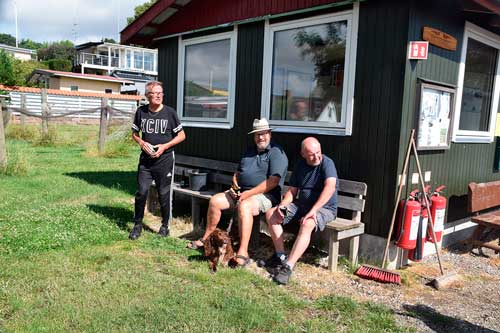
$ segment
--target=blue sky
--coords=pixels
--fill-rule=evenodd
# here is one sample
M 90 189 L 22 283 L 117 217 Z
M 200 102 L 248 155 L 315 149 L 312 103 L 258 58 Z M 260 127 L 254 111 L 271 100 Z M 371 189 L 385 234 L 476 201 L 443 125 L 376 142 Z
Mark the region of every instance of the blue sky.
M 17 7 L 18 29 L 19 40 L 28 38 L 38 42 L 50 41 L 69 40 L 79 44 L 91 41 L 100 41 L 102 37 L 113 38 L 119 42 L 119 33 L 126 25 L 126 17 L 133 16 L 134 7 L 147 1 L 145 0 L 26 0 L 0 0 L 0 33 L 7 33 L 15 36 L 15 3 Z

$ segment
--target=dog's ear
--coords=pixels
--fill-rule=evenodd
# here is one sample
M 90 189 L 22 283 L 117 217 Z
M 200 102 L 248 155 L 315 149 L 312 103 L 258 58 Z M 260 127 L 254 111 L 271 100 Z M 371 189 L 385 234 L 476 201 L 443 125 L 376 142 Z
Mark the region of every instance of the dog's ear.
M 209 257 L 213 252 L 213 246 L 212 241 L 213 235 L 210 235 L 206 241 L 205 242 L 204 247 L 204 251 L 205 257 Z

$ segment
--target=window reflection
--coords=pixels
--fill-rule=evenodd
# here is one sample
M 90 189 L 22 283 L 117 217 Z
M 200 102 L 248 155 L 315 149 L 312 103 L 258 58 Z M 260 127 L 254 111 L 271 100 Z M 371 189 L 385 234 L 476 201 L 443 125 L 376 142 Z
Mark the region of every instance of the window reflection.
M 274 35 L 274 43 L 271 96 L 271 119 L 292 121 L 337 123 L 341 121 L 344 69 L 346 46 L 347 20 L 331 23 L 278 31 Z
M 184 87 L 184 98 L 183 117 L 210 118 L 226 118 L 229 93 L 228 89 L 229 83 L 230 41 L 230 39 L 221 40 L 185 46 Z
M 497 50 L 494 48 L 473 39 L 468 38 L 462 98 L 459 127 L 460 130 L 483 131 L 488 131 L 489 128 L 493 88 L 496 68 L 497 54 Z
M 144 54 L 144 70 L 151 71 L 155 70 L 154 69 L 153 62 L 154 64 L 154 54 L 146 52 Z
M 142 69 L 143 67 L 143 53 L 138 51 L 134 51 L 134 68 L 138 69 Z

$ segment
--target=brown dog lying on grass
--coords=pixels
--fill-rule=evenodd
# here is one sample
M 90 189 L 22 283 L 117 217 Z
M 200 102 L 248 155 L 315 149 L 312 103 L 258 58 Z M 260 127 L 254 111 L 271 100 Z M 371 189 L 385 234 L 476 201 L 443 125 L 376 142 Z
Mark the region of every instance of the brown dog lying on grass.
M 213 274 L 217 269 L 217 265 L 221 264 L 223 267 L 232 266 L 232 262 L 234 262 L 235 253 L 234 252 L 231 239 L 228 233 L 219 229 L 215 229 L 205 242 L 204 247 L 204 251 L 205 257 L 209 258 L 209 268 Z

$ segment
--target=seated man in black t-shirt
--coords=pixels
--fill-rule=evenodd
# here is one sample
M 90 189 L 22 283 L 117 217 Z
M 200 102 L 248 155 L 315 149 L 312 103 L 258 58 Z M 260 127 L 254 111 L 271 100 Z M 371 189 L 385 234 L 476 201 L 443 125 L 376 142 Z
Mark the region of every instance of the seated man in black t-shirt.
M 288 160 L 282 148 L 271 141 L 271 129 L 266 119 L 254 119 L 253 130 L 247 134 L 253 134 L 253 140 L 255 144 L 248 148 L 241 160 L 237 170 L 233 176 L 233 183 L 230 190 L 215 195 L 210 199 L 207 217 L 207 226 L 203 237 L 188 244 L 188 248 L 196 249 L 203 246 L 205 241 L 216 228 L 218 224 L 223 210 L 232 209 L 237 209 L 239 224 L 240 244 L 236 257 L 237 264 L 244 267 L 250 263 L 248 248 L 253 222 L 253 217 L 265 212 L 280 201 L 283 186 L 288 166 Z M 238 187 L 241 192 L 237 193 Z
M 295 264 L 309 246 L 312 231 L 318 230 L 322 231 L 328 222 L 336 218 L 337 210 L 337 172 L 333 161 L 321 153 L 321 146 L 317 139 L 310 137 L 303 140 L 301 147 L 301 159 L 294 169 L 289 183 L 290 187 L 278 206 L 269 210 L 266 214 L 266 218 L 274 245 L 276 253 L 264 263 L 273 276 L 273 280 L 280 284 L 287 284 Z M 300 227 L 297 237 L 290 254 L 286 258 L 283 241 L 283 225 L 298 223 Z

